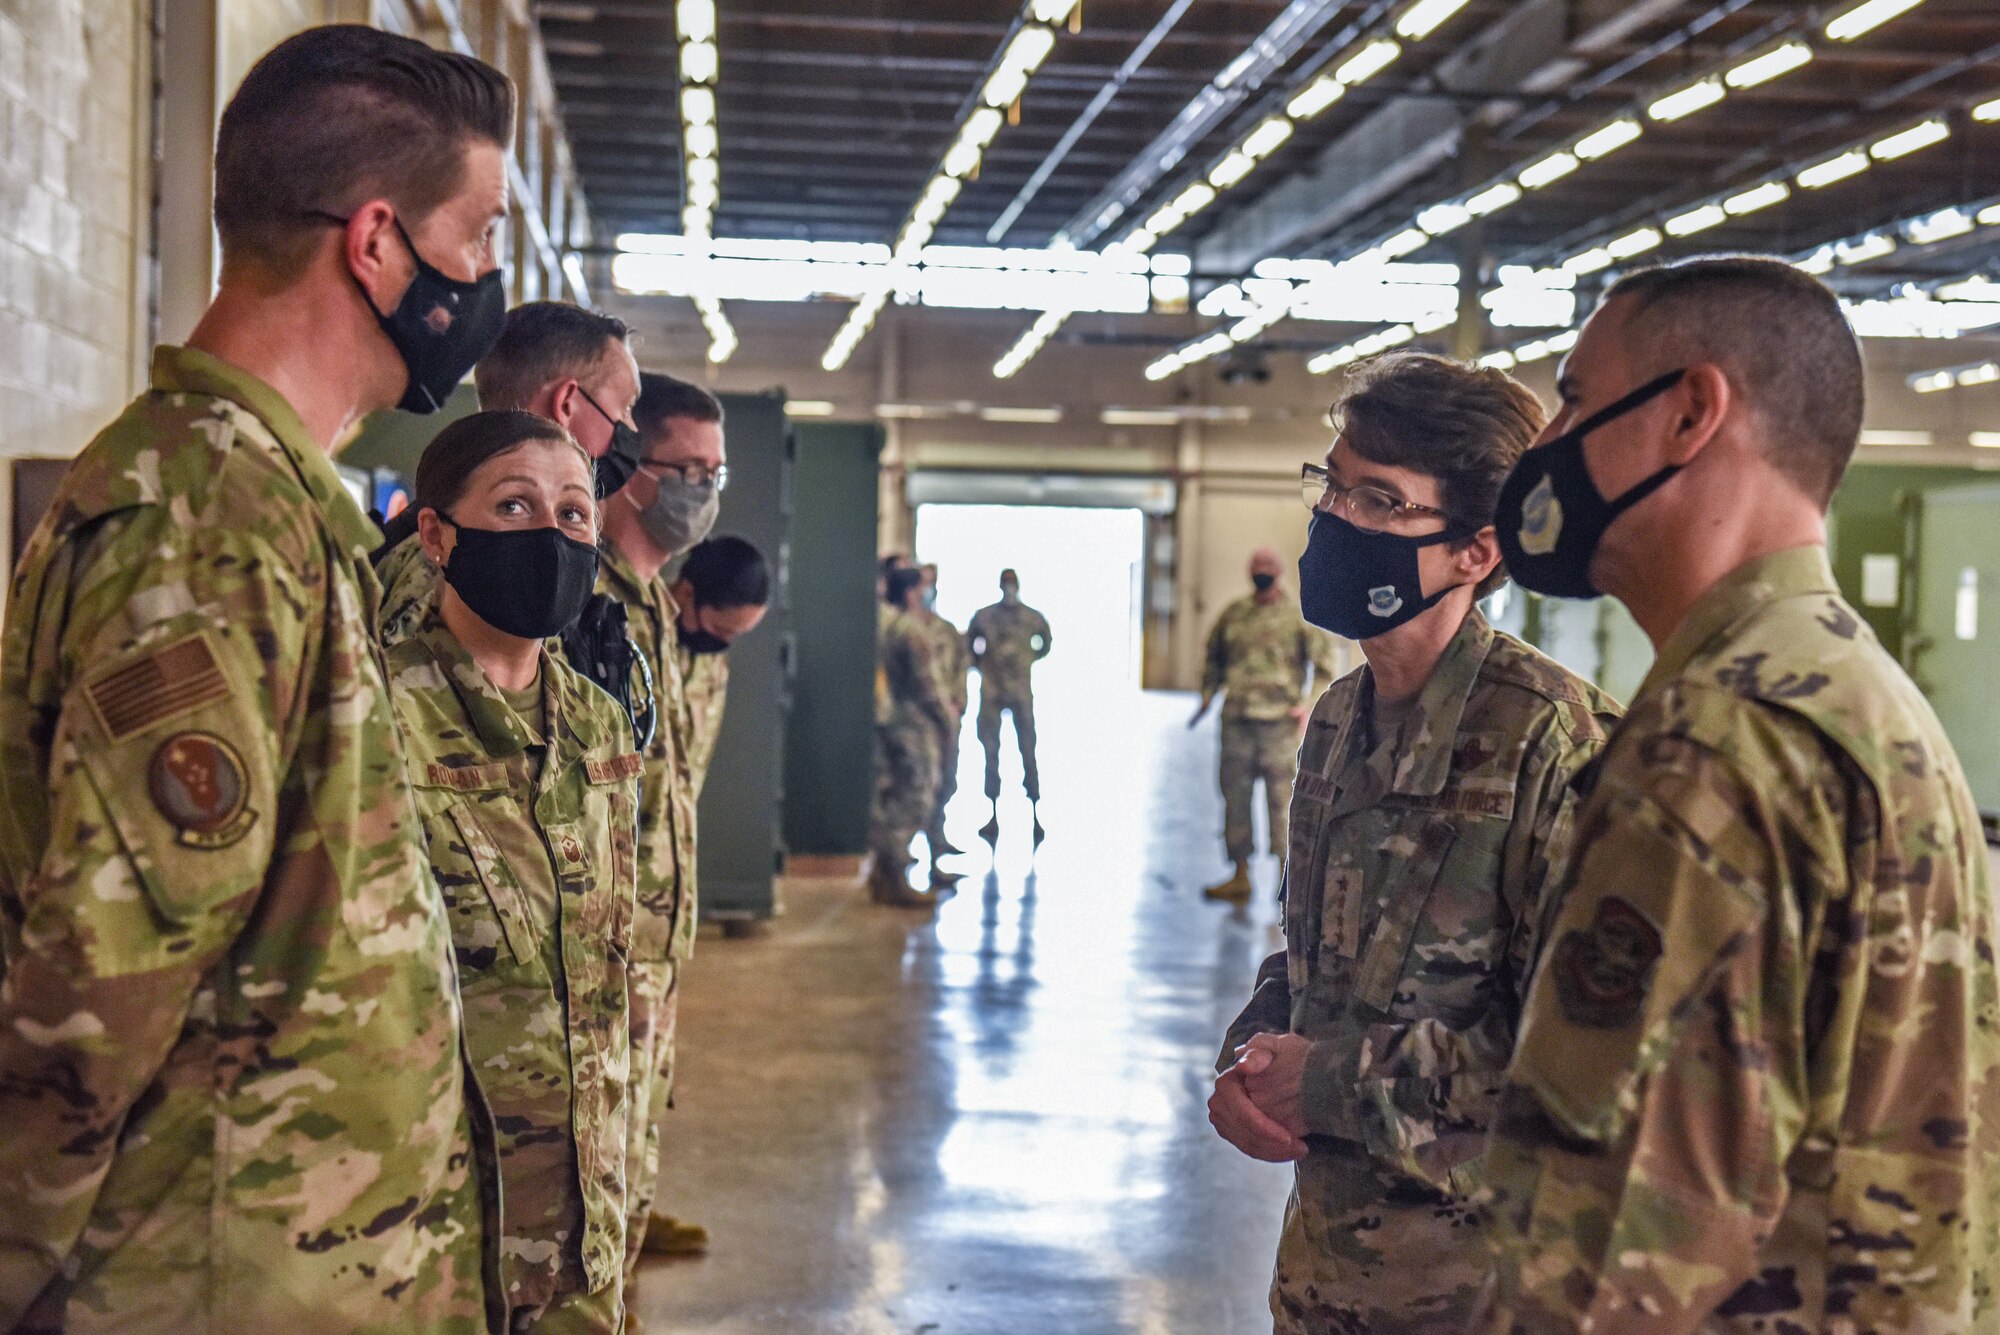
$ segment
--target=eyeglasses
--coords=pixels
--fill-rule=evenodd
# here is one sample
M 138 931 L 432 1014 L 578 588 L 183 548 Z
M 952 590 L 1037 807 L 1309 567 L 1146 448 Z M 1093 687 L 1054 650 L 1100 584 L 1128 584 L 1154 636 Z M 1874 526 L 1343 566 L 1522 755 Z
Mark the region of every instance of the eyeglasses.
M 693 463 L 671 463 L 650 459 L 641 459 L 641 465 L 678 476 L 686 485 L 699 487 L 712 482 L 718 494 L 726 489 L 729 477 L 729 470 L 726 464 L 711 470 L 704 465 Z
M 1381 531 L 1404 517 L 1427 515 L 1442 519 L 1451 529 L 1465 527 L 1443 510 L 1400 499 L 1376 487 L 1364 484 L 1346 489 L 1335 483 L 1326 468 L 1308 463 L 1301 468 L 1301 495 L 1308 509 L 1341 514 L 1356 526 L 1368 531 Z

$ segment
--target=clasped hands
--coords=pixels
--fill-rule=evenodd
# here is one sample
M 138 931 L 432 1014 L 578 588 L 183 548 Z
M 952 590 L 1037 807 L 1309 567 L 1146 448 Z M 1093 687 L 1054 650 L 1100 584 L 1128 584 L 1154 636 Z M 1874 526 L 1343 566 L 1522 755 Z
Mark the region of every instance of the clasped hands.
M 1295 1034 L 1259 1033 L 1236 1049 L 1236 1062 L 1218 1076 L 1208 1105 L 1210 1122 L 1224 1139 L 1250 1157 L 1268 1162 L 1288 1162 L 1303 1158 L 1308 1151 L 1301 1099 L 1303 1074 L 1312 1041 Z

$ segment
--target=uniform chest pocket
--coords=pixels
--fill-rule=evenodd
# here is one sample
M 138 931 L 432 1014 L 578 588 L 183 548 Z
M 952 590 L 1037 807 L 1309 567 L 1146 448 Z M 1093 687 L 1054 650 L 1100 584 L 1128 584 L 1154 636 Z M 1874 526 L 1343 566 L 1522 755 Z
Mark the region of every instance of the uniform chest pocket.
M 1393 1005 L 1413 938 L 1457 837 L 1456 822 L 1438 814 L 1425 818 L 1410 837 L 1414 845 L 1394 875 L 1383 880 L 1374 909 L 1374 924 L 1356 970 L 1356 997 L 1378 1011 L 1387 1012 Z
M 456 800 L 446 809 L 448 850 L 433 849 L 432 858 L 449 909 L 454 946 L 462 965 L 470 969 L 489 968 L 497 961 L 502 946 L 515 964 L 533 960 L 539 947 L 522 888 L 498 845 L 467 801 Z
M 630 957 L 635 927 L 638 868 L 637 833 L 638 794 L 643 761 L 636 752 L 586 759 L 585 771 L 588 782 L 583 827 L 594 839 L 597 879 L 607 891 L 596 896 L 604 905 L 603 919 L 593 927 L 607 934 L 614 948 L 623 956 Z

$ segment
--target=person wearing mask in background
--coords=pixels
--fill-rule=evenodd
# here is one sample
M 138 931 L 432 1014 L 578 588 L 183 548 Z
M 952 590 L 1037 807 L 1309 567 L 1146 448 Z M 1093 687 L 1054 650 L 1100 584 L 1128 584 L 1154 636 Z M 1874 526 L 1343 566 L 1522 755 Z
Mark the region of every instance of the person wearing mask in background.
M 368 28 L 337 25 L 293 36 L 257 62 L 221 116 L 213 176 L 222 268 L 215 297 L 185 346 L 156 350 L 148 391 L 79 454 L 17 566 L 0 675 L 0 1330 L 318 1330 L 478 1331 L 487 1322 L 481 1224 L 448 925 L 423 848 L 374 638 L 375 581 L 365 558 L 379 536 L 339 481 L 327 455 L 370 412 L 435 409 L 496 336 L 505 301 L 493 234 L 509 208 L 504 154 L 515 115 L 511 84 L 486 63 Z
M 940 776 L 931 816 L 924 829 L 931 859 L 931 882 L 934 887 L 949 889 L 964 879 L 961 874 L 948 872 L 940 864 L 942 858 L 964 852 L 949 842 L 944 829 L 945 809 L 956 793 L 962 723 L 969 702 L 968 679 L 971 664 L 969 648 L 964 633 L 936 611 L 938 568 L 934 563 L 921 567 L 925 582 L 920 622 L 929 640 L 940 693 L 949 710 L 951 723 L 940 735 Z
M 638 906 L 631 969 L 633 1095 L 627 1163 L 626 1331 L 641 1329 L 633 1302 L 637 1271 L 657 1183 L 661 1150 L 659 1123 L 671 1100 L 678 981 L 693 949 L 696 927 L 696 810 L 691 717 L 674 630 L 683 613 L 663 574 L 668 563 L 704 540 L 715 522 L 727 476 L 723 405 L 702 388 L 664 374 L 645 372 L 634 411 L 640 442 L 637 472 L 603 505 L 598 591 L 623 608 L 631 645 L 654 682 L 654 727 L 642 754 Z
M 600 500 L 618 491 L 636 468 L 638 440 L 630 414 L 639 392 L 639 373 L 629 346 L 629 328 L 619 319 L 564 302 L 542 301 L 523 304 L 508 312 L 499 338 L 475 367 L 474 380 L 481 409 L 531 411 L 564 427 L 593 460 Z M 427 615 L 438 588 L 439 572 L 416 537 L 417 515 L 414 504 L 388 522 L 374 560 L 384 591 L 381 625 L 384 644 L 400 641 Z
M 950 715 L 931 657 L 931 644 L 921 619 L 924 579 L 921 570 L 903 565 L 887 573 L 885 598 L 896 614 L 890 621 L 878 652 L 891 703 L 888 719 L 876 731 L 876 782 L 870 840 L 873 856 L 869 884 L 873 901 L 895 907 L 934 909 L 937 895 L 909 887 L 910 844 L 931 819 L 940 772 L 939 738 L 950 725 Z
M 1038 807 L 1041 794 L 1037 761 L 1032 675 L 1034 665 L 1049 654 L 1053 643 L 1047 618 L 1021 601 L 1018 574 L 1010 568 L 1000 574 L 1001 601 L 976 612 L 967 630 L 967 644 L 981 679 L 981 706 L 976 729 L 985 757 L 984 791 L 993 808 L 988 824 L 979 832 L 987 842 L 996 844 L 999 836 L 998 801 L 1001 789 L 999 757 L 1002 715 L 1011 715 L 1022 763 L 1024 790 L 1030 802 Z M 1037 812 L 1033 824 L 1033 839 L 1038 847 L 1044 834 Z
M 772 575 L 767 561 L 752 543 L 735 536 L 706 538 L 688 554 L 670 590 L 679 609 L 674 638 L 689 716 L 688 764 L 695 798 L 700 796 L 721 728 L 729 675 L 727 652 L 733 644 L 763 621 L 771 595 Z M 647 1219 L 642 1249 L 651 1255 L 691 1255 L 707 1251 L 709 1235 L 702 1225 L 653 1211 Z
M 890 552 L 880 557 L 876 587 L 876 633 L 875 722 L 877 729 L 887 724 L 892 710 L 892 704 L 883 656 L 887 643 L 887 630 L 900 611 L 888 601 L 887 582 L 892 571 L 910 564 L 902 553 Z
M 1324 689 L 1337 676 L 1332 638 L 1303 621 L 1299 607 L 1283 590 L 1280 557 L 1265 546 L 1252 553 L 1248 567 L 1254 591 L 1225 607 L 1208 638 L 1201 701 L 1188 726 L 1195 727 L 1223 694 L 1219 777 L 1225 805 L 1224 842 L 1233 871 L 1226 880 L 1203 890 L 1208 898 L 1242 902 L 1252 893 L 1248 864 L 1255 849 L 1252 804 L 1255 784 L 1262 779 L 1267 804 L 1269 847 L 1274 854 L 1287 847 L 1286 814 L 1290 804 L 1296 751 L 1315 691 Z
M 628 963 L 633 925 L 638 757 L 620 706 L 549 650 L 549 636 L 574 617 L 596 582 L 596 506 L 591 460 L 558 424 L 535 413 L 477 412 L 446 427 L 425 450 L 416 472 L 417 537 L 443 581 L 414 630 L 385 654 L 392 699 L 405 736 L 419 814 L 453 936 L 470 1068 L 496 1127 L 502 1278 L 511 1332 L 616 1334 L 621 1329 L 629 1063 Z
M 1657 648 L 1657 659 L 1596 767 L 1576 821 L 1576 852 L 1526 1005 L 1491 1149 L 1492 1214 L 1501 1254 L 1493 1305 L 1476 1329 L 1597 1332 L 1986 1331 L 2000 1327 L 2000 1153 L 1992 1111 L 2000 1083 L 2000 993 L 1988 855 L 1964 772 L 1930 705 L 1837 590 L 1826 555 L 1826 511 L 1856 447 L 1866 406 L 1863 356 L 1835 295 L 1810 275 L 1771 257 L 1716 257 L 1635 273 L 1612 285 L 1561 369 L 1557 435 L 1525 455 L 1502 493 L 1495 521 L 1509 568 L 1525 587 L 1551 596 L 1620 598 Z
M 1616 705 L 1563 667 L 1487 624 L 1476 604 L 1506 582 L 1491 519 L 1503 479 L 1546 421 L 1534 394 L 1507 375 L 1424 354 L 1399 354 L 1355 367 L 1333 416 L 1338 433 L 1324 465 L 1303 470 L 1314 519 L 1298 575 L 1305 617 L 1360 646 L 1367 665 L 1332 685 L 1311 713 L 1292 799 L 1283 949 L 1263 962 L 1252 1000 L 1228 1031 L 1209 1108 L 1217 1131 L 1251 1157 L 1296 1163 L 1271 1296 L 1280 1335 L 1328 1335 L 1355 1330 L 1458 1333 L 1473 1313 L 1491 1263 L 1473 1192 L 1550 891 L 1566 862 L 1577 774 L 1603 744 Z

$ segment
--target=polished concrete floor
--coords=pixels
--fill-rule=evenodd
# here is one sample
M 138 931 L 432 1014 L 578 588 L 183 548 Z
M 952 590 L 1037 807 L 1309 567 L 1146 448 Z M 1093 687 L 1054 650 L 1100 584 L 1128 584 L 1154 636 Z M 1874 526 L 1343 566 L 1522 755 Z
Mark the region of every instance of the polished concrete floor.
M 663 1204 L 713 1231 L 707 1259 L 647 1263 L 637 1304 L 648 1331 L 753 1335 L 1225 1335 L 1270 1329 L 1265 1297 L 1289 1170 L 1248 1161 L 1214 1136 L 1204 1112 L 1214 1051 L 1275 937 L 1275 862 L 1260 859 L 1258 900 L 1244 910 L 1203 902 L 1198 887 L 1221 873 L 1214 723 L 1186 730 L 1192 697 L 1133 695 L 1067 712 L 1056 699 L 1042 703 L 1045 845 L 1031 852 L 1026 801 L 1007 802 L 996 856 L 980 840 L 979 754 L 968 733 L 965 791 L 951 816 L 968 881 L 934 919 L 870 906 L 852 884 L 789 883 L 786 915 L 753 940 L 702 939 L 684 990 L 678 1108 L 668 1116 Z

